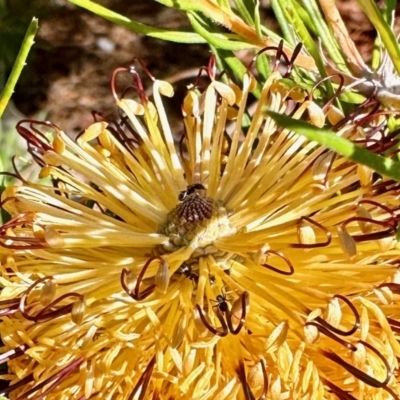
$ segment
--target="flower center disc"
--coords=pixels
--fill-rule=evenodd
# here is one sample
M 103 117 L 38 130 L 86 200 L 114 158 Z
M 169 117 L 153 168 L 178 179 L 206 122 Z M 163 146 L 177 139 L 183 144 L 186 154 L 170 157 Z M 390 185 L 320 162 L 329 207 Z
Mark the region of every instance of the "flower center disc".
M 211 255 L 218 261 L 230 258 L 231 254 L 217 249 L 213 244 L 215 240 L 221 237 L 233 234 L 237 231 L 230 226 L 227 211 L 220 202 L 206 196 L 206 190 L 201 184 L 189 185 L 187 190 L 181 192 L 177 206 L 169 212 L 165 222 L 159 226 L 158 233 L 161 233 L 169 237 L 169 243 L 159 247 L 158 251 L 162 254 L 174 252 L 180 248 L 188 246 L 192 247 L 194 251 L 191 256 L 185 263 L 192 266 L 198 263 L 198 258 L 202 256 Z

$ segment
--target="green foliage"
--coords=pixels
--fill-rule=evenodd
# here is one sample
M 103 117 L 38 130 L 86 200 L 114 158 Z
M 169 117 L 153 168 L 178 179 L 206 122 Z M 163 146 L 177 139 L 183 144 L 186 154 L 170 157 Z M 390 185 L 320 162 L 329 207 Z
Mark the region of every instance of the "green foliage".
M 19 77 L 23 68 L 26 64 L 26 60 L 30 50 L 34 42 L 34 38 L 38 29 L 38 18 L 33 18 L 27 30 L 17 55 L 11 72 L 0 95 L 0 171 L 8 171 L 12 170 L 11 154 L 9 154 L 19 148 L 18 143 L 19 136 L 15 134 L 14 129 L 3 129 L 4 125 L 1 118 L 5 109 L 9 102 Z M 7 175 L 0 175 L 0 195 L 7 186 L 12 182 Z M 8 61 L 7 57 L 12 55 L 12 48 L 8 42 L 10 53 L 6 49 L 3 57 L 0 61 L 0 65 L 5 69 Z M 1 207 L 0 218 L 0 223 L 6 222 L 9 218 L 8 213 Z M 17 37 L 18 29 L 10 37 Z M 3 42 L 3 49 L 6 47 Z M 4 9 L 2 9 L 3 14 L 4 16 Z
M 394 5 L 390 5 L 384 13 L 379 10 L 376 4 L 373 0 L 357 0 L 358 3 L 371 22 L 378 32 L 382 41 L 382 45 L 387 51 L 391 59 L 396 70 L 398 75 L 400 75 L 400 48 L 393 31 L 390 25 L 391 19 L 390 21 L 391 15 L 388 14 Z
M 34 38 L 37 32 L 38 28 L 38 22 L 37 18 L 33 18 L 29 26 L 19 52 L 17 56 L 11 73 L 8 79 L 0 96 L 0 119 L 10 99 L 22 70 L 26 62 L 27 57 L 32 46 L 34 42 Z
M 70 0 L 70 2 L 80 6 L 116 24 L 124 27 L 136 33 L 146 35 L 151 37 L 174 42 L 190 44 L 209 43 L 215 45 L 215 47 L 221 49 L 238 50 L 253 47 L 251 44 L 244 42 L 239 42 L 237 35 L 218 33 L 211 33 L 207 32 L 205 37 L 198 33 L 178 31 L 170 31 L 154 27 L 134 21 L 127 17 L 121 15 L 91 1 L 85 0 Z M 195 8 L 188 4 L 184 9 L 188 14 L 188 18 L 193 15 L 194 24 L 203 34 L 205 33 L 200 24 L 204 22 L 204 18 L 192 13 Z M 176 8 L 184 7 L 182 3 L 190 3 L 188 2 L 176 2 Z M 170 2 L 162 2 L 168 4 Z
M 285 40 L 283 49 L 289 58 L 297 43 L 303 43 L 305 50 L 297 57 L 295 70 L 292 74 L 295 81 L 309 91 L 321 78 L 341 74 L 347 84 L 352 84 L 352 89 L 344 92 L 335 98 L 335 104 L 342 110 L 350 112 L 370 95 L 373 87 L 377 87 L 377 98 L 391 107 L 400 107 L 400 96 L 389 89 L 384 76 L 373 72 L 383 70 L 385 55 L 389 56 L 397 73 L 393 79 L 399 81 L 400 65 L 400 50 L 392 29 L 392 15 L 396 5 L 395 0 L 387 0 L 381 11 L 373 0 L 357 0 L 368 17 L 379 33 L 371 66 L 366 65 L 349 35 L 333 0 L 320 1 L 316 0 L 271 0 L 271 4 Z M 158 2 L 186 13 L 194 32 L 166 32 L 155 27 L 145 26 L 113 12 L 88 0 L 69 0 L 72 2 L 135 32 L 166 40 L 188 43 L 208 43 L 216 56 L 218 66 L 226 70 L 231 77 L 242 78 L 245 68 L 232 52 L 240 49 L 253 48 L 257 50 L 268 46 L 277 47 L 280 38 L 260 25 L 259 1 L 235 0 L 233 3 L 225 0 L 218 0 L 217 4 L 208 0 L 158 0 Z M 351 142 L 337 136 L 332 132 L 318 130 L 299 121 L 290 125 L 287 118 L 274 116 L 279 123 L 296 131 L 341 154 L 345 155 L 355 161 L 369 166 L 382 173 L 400 179 L 396 162 L 390 159 L 378 156 L 356 146 Z M 313 94 L 313 100 L 325 104 L 339 87 L 337 78 L 325 81 Z M 259 76 L 263 81 L 271 70 L 264 56 L 255 64 Z M 325 59 L 319 45 L 323 48 L 330 59 L 330 65 Z M 260 93 L 258 84 L 254 94 Z M 269 54 L 277 53 L 271 50 Z M 227 33 L 226 28 L 232 33 Z M 392 121 L 392 125 L 398 124 Z
M 383 175 L 400 181 L 400 163 L 389 158 L 384 157 L 369 151 L 339 136 L 334 132 L 327 129 L 322 129 L 303 121 L 294 119 L 284 115 L 269 110 L 265 110 L 266 114 L 273 118 L 279 126 L 304 136 L 311 141 L 314 141 L 333 151 L 354 161 L 365 165 Z
M 37 0 L 33 1 L 19 0 L 0 0 L 0 88 L 3 88 L 15 61 L 28 26 L 34 17 L 40 19 L 41 17 L 51 13 L 56 6 L 47 0 Z
M 139 23 L 88 0 L 70 0 L 70 2 L 85 8 L 98 15 L 135 32 L 164 40 L 186 43 L 208 43 L 220 59 L 233 56 L 234 51 L 251 48 L 260 49 L 267 46 L 277 46 L 281 38 L 260 24 L 259 2 L 252 0 L 236 0 L 232 3 L 225 0 L 220 0 L 216 4 L 208 0 L 157 0 L 161 4 L 185 12 L 193 28 L 193 32 L 177 31 L 170 31 Z M 357 91 L 364 94 L 371 90 L 372 81 L 370 68 L 365 64 L 346 30 L 333 0 L 328 0 L 321 3 L 316 0 L 271 0 L 271 4 L 284 36 L 284 50 L 289 57 L 296 44 L 302 42 L 305 48 L 296 61 L 296 66 L 301 67 L 310 80 L 316 82 L 320 77 L 324 77 L 336 72 L 346 74 L 348 81 L 353 82 L 361 78 L 371 78 L 371 85 L 358 86 Z M 360 1 L 368 16 L 375 25 L 382 37 L 382 44 L 378 41 L 380 57 L 375 66 L 378 70 L 384 57 L 383 50 L 385 46 L 396 66 L 400 61 L 400 55 L 394 35 L 390 28 L 391 16 L 394 5 L 393 0 L 388 0 L 385 8 L 381 12 L 372 0 Z M 319 47 L 318 40 L 329 56 L 333 65 L 329 65 Z M 226 71 L 233 76 L 238 76 L 243 72 L 239 69 L 235 70 L 234 66 Z M 333 87 L 327 82 L 327 96 L 333 96 Z M 262 67 L 261 76 L 265 76 L 265 63 L 256 65 Z M 273 55 L 273 50 L 267 53 Z

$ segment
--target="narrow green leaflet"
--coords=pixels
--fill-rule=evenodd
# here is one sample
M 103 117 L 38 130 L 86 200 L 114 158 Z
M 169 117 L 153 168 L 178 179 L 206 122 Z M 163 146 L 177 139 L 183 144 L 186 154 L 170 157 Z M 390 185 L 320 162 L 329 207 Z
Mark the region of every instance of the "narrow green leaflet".
M 259 0 L 256 0 L 256 3 L 254 9 L 254 14 L 253 18 L 254 18 L 255 29 L 257 33 L 258 37 L 262 38 L 262 26 L 260 14 L 260 7 Z
M 211 33 L 202 23 L 202 18 L 197 14 L 192 12 L 188 12 L 187 16 L 193 28 L 199 35 L 203 37 L 208 44 L 218 49 L 228 50 L 232 51 L 236 51 L 245 49 L 254 48 L 255 46 L 246 42 L 239 41 L 233 40 L 229 40 L 229 37 L 237 37 L 236 35 L 230 34 L 226 34 L 224 35 Z
M 374 43 L 374 47 L 372 51 L 371 68 L 375 71 L 380 67 L 382 55 L 383 48 L 382 41 L 378 34 Z M 394 19 L 395 12 L 397 4 L 397 0 L 386 0 L 384 8 L 382 10 L 383 17 L 390 27 L 393 27 Z
M 304 6 L 304 4 L 299 4 L 297 0 L 292 0 L 291 2 L 296 12 L 310 31 L 311 31 L 312 34 L 316 35 L 317 33 L 316 26 L 315 28 L 314 21 L 314 15 L 307 12 Z
M 292 24 L 299 39 L 315 61 L 318 70 L 322 77 L 326 77 L 327 73 L 325 67 L 325 63 L 322 58 L 321 53 L 317 45 L 314 40 L 311 36 L 303 22 L 298 15 L 293 7 L 288 2 L 284 10 L 284 13 L 287 18 Z M 334 91 L 333 90 L 331 82 L 329 80 L 324 84 L 327 89 L 329 96 L 333 96 Z
M 385 19 L 382 14 L 373 0 L 356 0 L 368 18 L 379 34 L 384 46 L 388 53 L 392 61 L 397 73 L 400 75 L 400 48 L 393 31 L 388 23 Z
M 199 2 L 191 0 L 156 0 L 157 2 L 162 4 L 168 7 L 183 11 L 202 11 L 206 8 L 204 7 L 203 2 Z
M 286 41 L 293 46 L 296 44 L 296 40 L 294 34 L 292 26 L 290 25 L 286 16 L 283 11 L 284 4 L 281 4 L 285 2 L 281 0 L 270 0 L 271 5 L 275 15 L 277 21 L 283 33 L 283 36 Z
M 26 60 L 28 55 L 31 48 L 34 43 L 34 38 L 37 32 L 38 28 L 38 18 L 33 18 L 29 26 L 23 41 L 12 70 L 10 75 L 2 92 L 0 96 L 0 119 L 12 95 L 15 86 L 18 80 L 23 68 L 26 64 Z
M 237 10 L 240 16 L 250 27 L 255 28 L 254 19 L 253 21 L 252 15 L 254 15 L 254 2 L 252 5 L 253 10 L 249 10 L 248 4 L 245 4 L 246 2 L 242 0 L 234 0 Z
M 325 48 L 333 62 L 337 65 L 340 65 L 342 72 L 349 72 L 344 59 L 340 52 L 339 53 L 338 45 L 332 34 L 321 13 L 318 5 L 315 0 L 301 0 L 304 6 L 307 11 L 307 15 L 312 18 L 312 22 L 318 32 L 318 36 L 321 40 Z
M 275 120 L 279 126 L 290 130 L 320 144 L 341 155 L 347 157 L 353 161 L 367 166 L 381 174 L 394 179 L 400 181 L 400 162 L 378 155 L 363 148 L 358 146 L 350 141 L 338 136 L 330 130 L 318 128 L 306 122 L 297 120 L 281 114 L 266 109 L 265 113 Z
M 100 5 L 88 0 L 68 0 L 72 3 L 88 10 L 99 16 L 116 24 L 124 27 L 134 32 L 156 38 L 180 43 L 207 43 L 202 37 L 195 33 L 190 32 L 170 31 L 154 27 L 134 21 L 122 15 L 112 11 Z
M 361 94 L 355 92 L 349 91 L 341 94 L 339 97 L 340 102 L 343 102 L 353 104 L 360 104 L 366 100 L 366 97 Z
M 259 74 L 262 82 L 267 80 L 268 76 L 271 74 L 270 61 L 266 54 L 260 54 L 257 58 L 256 63 L 256 67 Z
M 372 55 L 371 62 L 370 62 L 372 70 L 375 71 L 380 67 L 382 55 L 382 42 L 378 34 L 374 42 L 374 46 L 372 51 Z
M 397 0 L 386 0 L 385 2 L 384 13 L 384 17 L 389 26 L 392 26 L 392 24 L 394 20 L 395 12 L 397 4 Z
M 191 32 L 175 31 L 166 30 L 154 27 L 134 21 L 122 15 L 112 11 L 96 3 L 86 0 L 69 0 L 70 2 L 86 9 L 101 17 L 126 28 L 134 32 L 158 39 L 181 43 L 206 43 L 214 45 L 215 47 L 233 51 L 251 48 L 255 46 L 244 42 L 229 39 L 238 37 L 233 34 L 227 34 L 211 33 L 206 29 L 202 27 L 199 21 L 194 20 L 194 13 L 188 12 L 188 18 L 201 34 Z M 179 2 L 179 3 L 186 4 L 186 2 Z M 198 7 L 188 7 L 189 8 L 200 8 Z

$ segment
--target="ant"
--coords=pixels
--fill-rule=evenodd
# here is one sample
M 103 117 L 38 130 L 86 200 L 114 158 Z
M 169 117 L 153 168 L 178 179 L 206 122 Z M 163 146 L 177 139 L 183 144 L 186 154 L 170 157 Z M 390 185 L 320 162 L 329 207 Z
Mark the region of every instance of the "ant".
M 241 330 L 245 322 L 246 315 L 249 307 L 249 294 L 245 291 L 240 295 L 241 311 L 241 315 L 240 317 L 231 313 L 228 303 L 226 300 L 226 294 L 218 295 L 215 300 L 209 300 L 212 302 L 217 303 L 212 307 L 218 311 L 214 310 L 218 319 L 221 324 L 220 328 L 214 327 L 209 321 L 204 310 L 200 305 L 196 304 L 196 309 L 199 314 L 201 320 L 207 329 L 213 334 L 222 337 L 227 336 L 229 332 L 236 336 Z M 232 321 L 232 317 L 235 317 L 239 322 L 234 325 Z M 249 335 L 253 333 L 248 330 Z
M 180 192 L 178 198 L 179 201 L 182 201 L 188 196 L 196 193 L 197 190 L 206 190 L 206 189 L 202 184 L 198 183 L 194 184 L 192 184 L 187 187 L 187 189 Z
M 192 266 L 184 263 L 179 267 L 178 271 L 179 273 L 184 275 L 185 276 L 196 283 L 198 283 L 198 281 L 199 277 L 197 272 L 193 272 L 192 270 Z
M 216 300 L 210 300 L 215 303 L 218 303 L 214 305 L 213 308 L 218 307 L 219 311 L 223 313 L 229 311 L 229 307 L 227 302 L 226 299 L 227 298 L 226 294 L 222 294 L 224 295 L 217 295 Z

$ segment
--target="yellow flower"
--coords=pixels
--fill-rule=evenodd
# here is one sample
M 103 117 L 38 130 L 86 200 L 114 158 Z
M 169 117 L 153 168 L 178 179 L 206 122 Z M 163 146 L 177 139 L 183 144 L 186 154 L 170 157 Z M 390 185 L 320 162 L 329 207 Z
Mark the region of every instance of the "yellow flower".
M 191 87 L 183 103 L 184 136 L 177 147 L 161 98 L 172 95 L 171 85 L 154 79 L 152 102 L 146 97 L 136 70 L 131 70 L 139 101 L 118 97 L 113 83 L 113 93 L 122 112 L 119 123 L 104 119 L 91 125 L 75 142 L 53 124 L 23 121 L 17 126 L 40 168 L 40 178 L 51 178 L 53 185 L 26 182 L 6 189 L 1 204 L 13 217 L 1 229 L 1 335 L 4 345 L 0 359 L 8 362 L 9 387 L 1 390 L 12 399 L 331 399 L 335 398 L 388 399 L 399 395 L 398 372 L 400 322 L 397 229 L 399 194 L 398 184 L 275 125 L 264 113 L 265 108 L 308 120 L 321 127 L 326 119 L 343 121 L 335 124 L 337 133 L 377 152 L 387 152 L 396 144 L 395 135 L 389 135 L 383 117 L 362 108 L 345 120 L 331 104 L 321 109 L 306 93 L 275 72 L 264 83 L 259 101 L 248 100 L 255 80 L 246 72 L 242 88 L 219 81 L 211 74 L 211 82 L 203 93 Z

